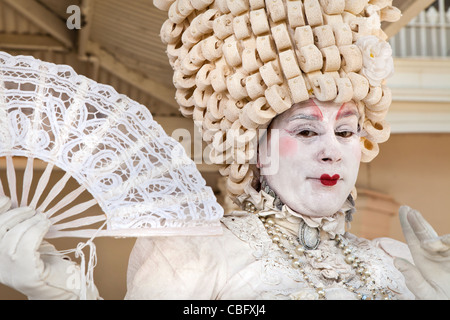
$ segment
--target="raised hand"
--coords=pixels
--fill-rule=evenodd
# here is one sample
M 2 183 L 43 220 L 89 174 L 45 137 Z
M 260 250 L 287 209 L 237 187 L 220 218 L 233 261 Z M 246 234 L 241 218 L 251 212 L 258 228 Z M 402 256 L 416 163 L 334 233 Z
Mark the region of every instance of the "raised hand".
M 450 299 L 450 234 L 439 237 L 435 231 L 419 212 L 406 206 L 402 206 L 399 211 L 402 229 L 414 261 L 414 265 L 403 259 L 397 258 L 394 260 L 397 268 L 404 274 L 407 286 L 416 297 L 418 299 Z

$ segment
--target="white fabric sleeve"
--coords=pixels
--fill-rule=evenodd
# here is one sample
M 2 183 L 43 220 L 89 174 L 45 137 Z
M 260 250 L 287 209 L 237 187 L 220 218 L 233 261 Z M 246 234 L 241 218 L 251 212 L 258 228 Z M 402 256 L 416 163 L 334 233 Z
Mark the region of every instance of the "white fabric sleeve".
M 246 265 L 247 255 L 240 254 L 242 249 L 245 244 L 235 238 L 230 231 L 224 228 L 224 235 L 207 237 L 181 237 L 141 238 L 137 240 L 130 256 L 127 277 L 127 293 L 125 299 L 137 300 L 142 299 L 168 299 L 175 300 L 179 299 L 194 300 L 202 299 L 207 300 L 215 299 L 220 295 L 220 291 L 225 285 L 228 278 L 242 266 Z

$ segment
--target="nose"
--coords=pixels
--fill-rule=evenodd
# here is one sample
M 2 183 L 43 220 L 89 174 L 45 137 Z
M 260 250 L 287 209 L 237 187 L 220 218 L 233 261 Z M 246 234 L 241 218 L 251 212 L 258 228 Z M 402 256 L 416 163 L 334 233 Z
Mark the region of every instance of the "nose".
M 328 135 L 328 133 L 324 138 L 323 144 L 319 150 L 318 154 L 317 156 L 319 161 L 323 163 L 327 163 L 331 164 L 339 162 L 342 160 L 342 154 L 341 150 L 339 146 L 339 142 L 336 138 L 336 137 L 333 132 L 333 134 Z

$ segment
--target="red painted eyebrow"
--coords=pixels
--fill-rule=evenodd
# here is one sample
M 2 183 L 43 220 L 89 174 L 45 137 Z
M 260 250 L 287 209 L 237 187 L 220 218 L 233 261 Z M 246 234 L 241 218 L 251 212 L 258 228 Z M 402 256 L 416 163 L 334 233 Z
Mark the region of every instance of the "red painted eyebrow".
M 314 110 L 312 114 L 314 116 L 320 121 L 324 120 L 323 119 L 323 115 L 320 109 L 314 101 L 315 100 L 310 100 L 311 103 L 312 104 L 310 105 L 314 107 L 313 111 Z
M 344 103 L 340 108 L 337 114 L 336 119 L 337 120 L 345 117 L 354 116 L 352 115 L 358 116 L 358 114 L 355 110 L 349 109 L 348 109 L 349 107 L 347 103 Z
M 310 107 L 312 108 L 311 112 L 308 112 L 308 114 L 302 114 L 304 113 L 297 114 L 289 118 L 289 122 L 298 119 L 313 120 L 322 121 L 323 119 L 323 115 L 320 109 L 317 105 L 313 100 L 309 100 L 310 104 L 303 106 L 306 107 Z

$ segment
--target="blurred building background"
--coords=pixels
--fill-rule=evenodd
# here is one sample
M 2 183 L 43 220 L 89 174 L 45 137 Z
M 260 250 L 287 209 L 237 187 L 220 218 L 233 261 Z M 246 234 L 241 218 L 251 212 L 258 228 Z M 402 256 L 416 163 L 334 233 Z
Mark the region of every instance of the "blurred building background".
M 398 218 L 398 206 L 406 204 L 422 212 L 440 235 L 450 231 L 450 0 L 393 0 L 394 5 L 402 10 L 403 16 L 399 22 L 382 25 L 394 50 L 396 73 L 389 83 L 393 90 L 394 99 L 388 118 L 392 131 L 391 138 L 380 146 L 380 154 L 370 164 L 362 164 L 357 185 L 358 191 L 357 208 L 351 232 L 366 238 L 387 237 L 403 240 Z M 193 134 L 193 122 L 182 117 L 174 99 L 175 91 L 172 84 L 172 71 L 166 57 L 165 48 L 159 37 L 159 29 L 167 14 L 154 8 L 150 0 L 0 0 L 0 49 L 14 55 L 31 55 L 39 59 L 55 63 L 71 65 L 77 72 L 99 82 L 111 85 L 118 91 L 148 107 L 156 120 L 160 123 L 169 135 L 179 128 L 185 128 Z M 126 291 L 126 272 L 128 257 L 135 239 L 98 238 L 95 242 L 97 246 L 98 262 L 95 272 L 95 281 L 104 299 L 122 299 Z M 213 188 L 221 202 L 226 208 L 230 205 L 223 198 L 220 175 L 214 166 L 199 164 L 199 168 L 208 184 Z M 73 4 L 81 9 L 81 28 L 70 29 L 65 22 L 75 11 L 68 10 Z M 0 299 L 24 299 L 18 292 L 0 285 Z M 59 248 L 74 248 L 80 239 L 61 239 L 53 242 Z M 5 177 L 5 165 L 0 160 L 0 176 Z

